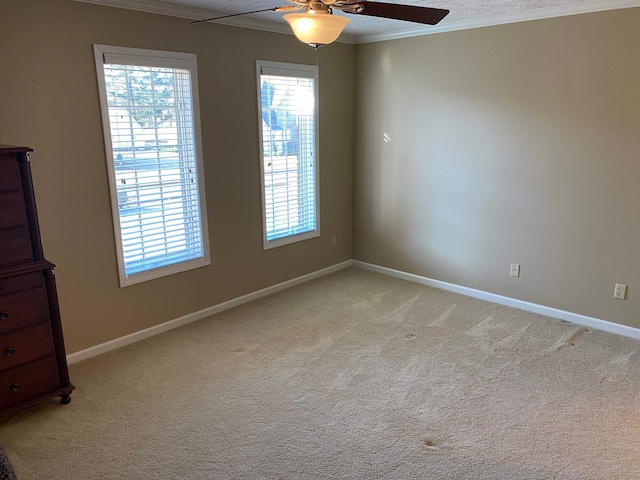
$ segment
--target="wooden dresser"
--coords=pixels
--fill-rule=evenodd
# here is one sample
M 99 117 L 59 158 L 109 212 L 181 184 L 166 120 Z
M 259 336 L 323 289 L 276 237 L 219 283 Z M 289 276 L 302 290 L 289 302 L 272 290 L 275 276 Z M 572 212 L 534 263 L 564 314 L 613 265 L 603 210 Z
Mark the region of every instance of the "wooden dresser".
M 4 414 L 55 396 L 60 396 L 63 404 L 71 402 L 70 394 L 74 388 L 69 379 L 54 274 L 54 265 L 44 259 L 39 229 L 29 161 L 29 148 L 0 145 L 0 414 Z

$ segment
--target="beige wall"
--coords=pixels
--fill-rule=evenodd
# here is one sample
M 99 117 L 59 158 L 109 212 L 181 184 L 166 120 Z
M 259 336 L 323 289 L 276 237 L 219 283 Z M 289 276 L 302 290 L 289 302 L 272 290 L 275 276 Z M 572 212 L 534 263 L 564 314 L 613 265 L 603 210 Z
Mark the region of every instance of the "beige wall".
M 255 59 L 315 64 L 316 54 L 293 37 L 211 24 L 189 26 L 186 20 L 60 0 L 0 1 L 0 142 L 35 147 L 32 164 L 45 253 L 55 264 L 68 353 L 75 352 L 351 258 L 351 228 L 356 259 L 640 328 L 640 257 L 635 250 L 640 231 L 640 65 L 640 9 L 629 9 L 354 46 L 335 44 L 319 51 L 320 87 L 321 237 L 268 251 L 262 251 L 255 73 Z M 106 167 L 92 48 L 94 43 L 197 53 L 212 266 L 121 289 L 118 284 Z M 615 282 L 629 284 L 628 301 L 612 300 Z M 351 208 L 354 110 L 356 121 L 353 225 Z M 509 262 L 522 263 L 521 279 L 508 277 Z M 338 236 L 338 248 L 331 248 L 331 236 Z M 357 104 L 354 109 L 354 58 Z
M 640 7 L 362 45 L 356 47 L 356 159 L 354 167 L 354 258 L 436 279 L 640 328 L 640 55 Z M 628 301 L 613 300 L 614 283 L 629 284 Z M 522 278 L 509 278 L 510 261 L 522 264 Z
M 0 1 L 0 142 L 33 147 L 32 164 L 45 256 L 56 264 L 60 303 L 68 354 L 181 316 L 351 258 L 351 198 L 352 194 L 354 46 L 339 43 L 319 52 L 320 80 L 320 136 L 321 237 L 263 252 L 262 239 L 255 60 L 316 64 L 316 52 L 289 36 L 210 24 L 190 26 L 188 20 L 60 0 Z M 198 63 L 206 190 L 212 261 L 211 266 L 120 289 L 118 282 L 103 137 L 92 47 L 93 43 L 197 53 Z M 331 236 L 338 236 L 338 247 L 331 248 Z

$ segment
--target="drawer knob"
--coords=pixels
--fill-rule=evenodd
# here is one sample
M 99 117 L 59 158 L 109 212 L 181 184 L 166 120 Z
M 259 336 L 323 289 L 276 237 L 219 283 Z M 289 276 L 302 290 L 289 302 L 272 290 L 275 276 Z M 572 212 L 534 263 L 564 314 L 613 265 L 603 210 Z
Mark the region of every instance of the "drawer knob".
M 0 319 L 7 319 L 9 317 L 9 313 L 5 311 L 1 311 L 3 312 L 0 312 Z
M 11 347 L 10 347 L 5 350 L 5 354 L 8 356 L 11 356 L 15 354 L 15 349 Z
M 20 388 L 20 384 L 16 383 L 15 383 L 10 386 L 10 390 L 14 391 L 15 392 L 19 390 Z

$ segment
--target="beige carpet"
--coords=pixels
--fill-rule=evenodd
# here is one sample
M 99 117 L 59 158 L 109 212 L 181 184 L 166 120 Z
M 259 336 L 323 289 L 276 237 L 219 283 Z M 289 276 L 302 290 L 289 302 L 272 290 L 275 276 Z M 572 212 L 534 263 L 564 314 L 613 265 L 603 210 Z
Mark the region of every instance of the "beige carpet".
M 175 479 L 640 479 L 640 342 L 509 308 L 352 268 L 289 290 L 71 367 L 72 382 L 78 387 L 68 407 L 51 401 L 0 425 L 0 441 L 5 443 L 20 480 Z

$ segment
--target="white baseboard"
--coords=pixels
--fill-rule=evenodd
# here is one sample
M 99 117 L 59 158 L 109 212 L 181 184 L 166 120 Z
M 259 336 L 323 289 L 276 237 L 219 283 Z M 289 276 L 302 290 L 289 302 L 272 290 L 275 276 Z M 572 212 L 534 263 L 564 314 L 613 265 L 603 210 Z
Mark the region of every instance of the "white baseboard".
M 470 288 L 396 270 L 352 259 L 353 266 L 421 284 L 448 291 L 531 312 L 567 321 L 576 324 L 640 340 L 640 329 L 599 319 L 528 302 Z
M 640 329 L 549 307 L 511 298 L 392 269 L 356 260 L 349 260 L 266 288 L 178 318 L 110 341 L 90 348 L 73 353 L 67 356 L 67 363 L 72 364 L 116 349 L 188 324 L 280 291 L 335 272 L 353 266 L 402 279 L 507 306 L 567 321 L 580 325 L 640 340 Z
M 352 259 L 275 285 L 274 285 L 210 307 L 128 335 L 67 355 L 67 364 L 72 364 L 116 349 L 168 331 L 202 319 L 221 312 L 250 302 L 266 296 L 352 266 Z

